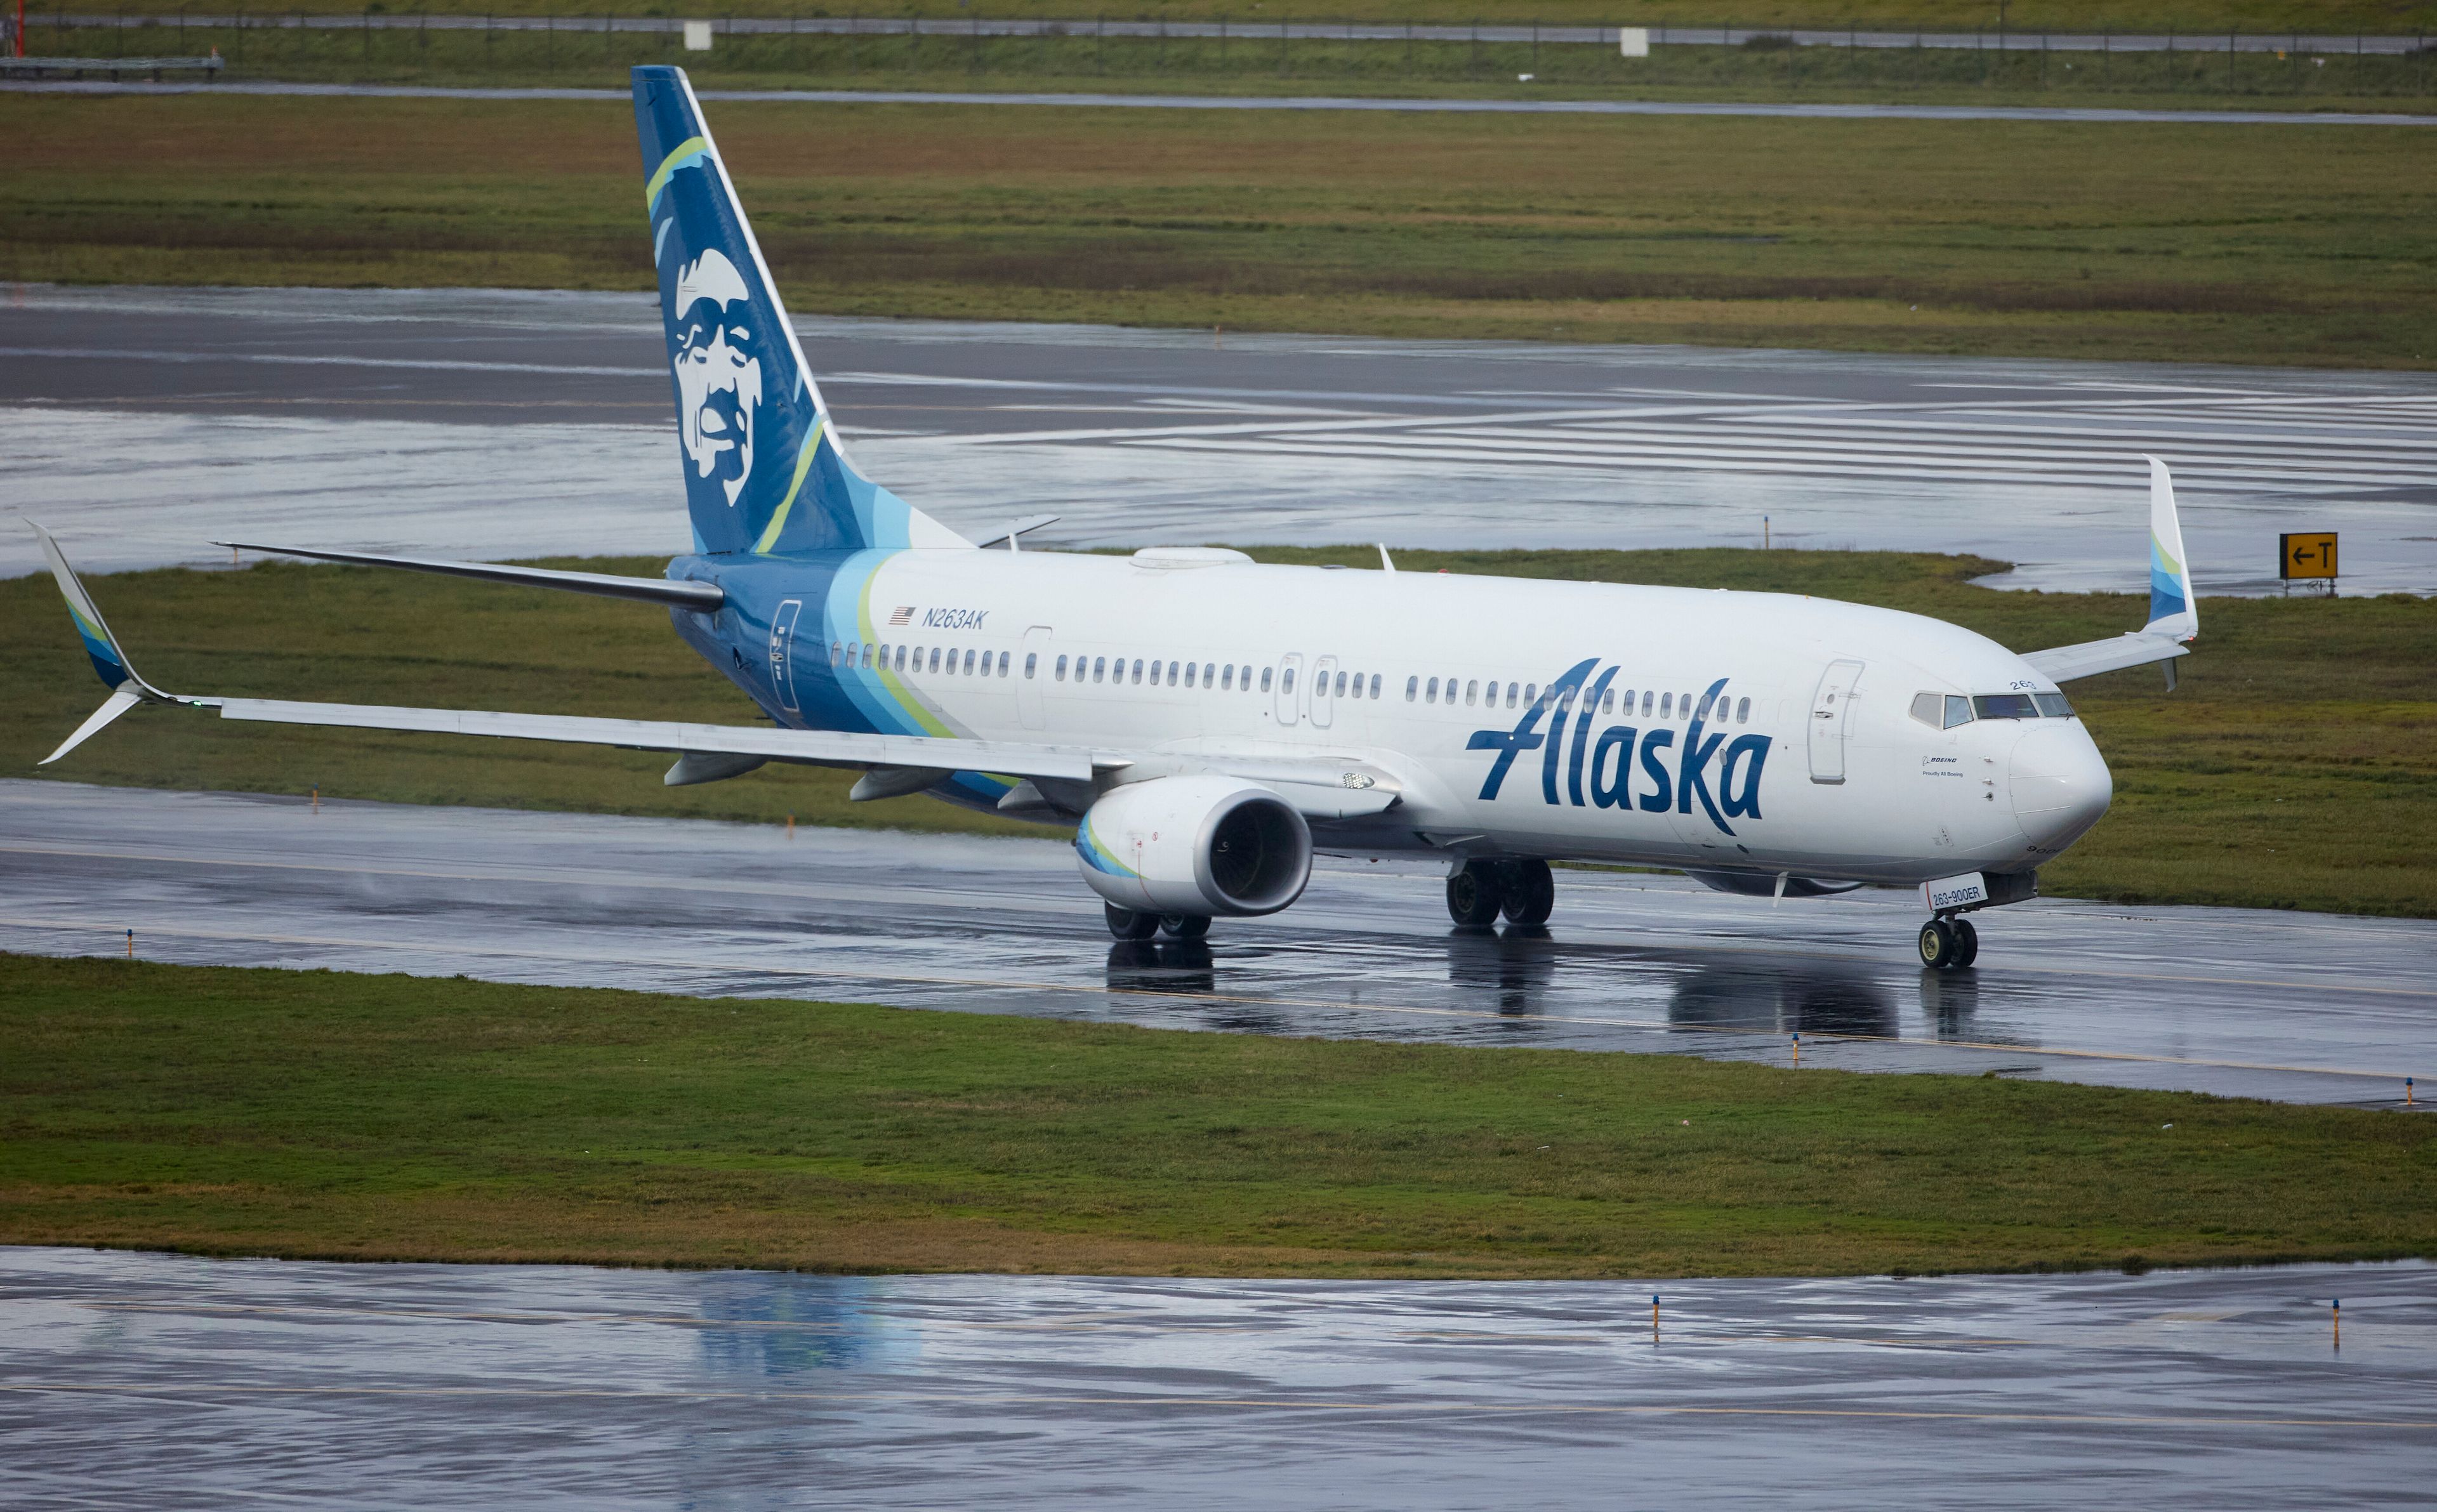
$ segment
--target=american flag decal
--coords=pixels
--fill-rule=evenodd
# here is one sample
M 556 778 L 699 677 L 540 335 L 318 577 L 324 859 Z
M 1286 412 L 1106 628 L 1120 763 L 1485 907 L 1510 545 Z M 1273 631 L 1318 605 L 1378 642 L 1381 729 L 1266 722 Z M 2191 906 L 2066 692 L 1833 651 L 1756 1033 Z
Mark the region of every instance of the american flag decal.
M 909 624 L 915 610 L 915 606 L 903 606 L 895 608 L 889 618 L 888 623 L 891 627 L 903 627 Z

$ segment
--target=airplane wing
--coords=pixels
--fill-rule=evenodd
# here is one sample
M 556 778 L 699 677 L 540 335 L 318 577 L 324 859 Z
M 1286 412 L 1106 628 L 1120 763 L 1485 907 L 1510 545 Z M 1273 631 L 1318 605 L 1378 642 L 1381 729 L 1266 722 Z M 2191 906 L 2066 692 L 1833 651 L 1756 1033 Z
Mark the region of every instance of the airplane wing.
M 1270 785 L 1310 819 L 1343 819 L 1382 811 L 1398 800 L 1398 787 L 1387 773 L 1359 764 L 1327 759 L 1239 761 L 1183 754 L 1129 753 L 1057 744 L 580 717 L 173 694 L 141 678 L 49 533 L 31 522 L 93 664 L 112 691 L 104 704 L 40 764 L 55 763 L 139 703 L 217 710 L 223 720 L 529 739 L 675 753 L 681 759 L 666 779 L 674 784 L 704 779 L 685 773 L 689 757 L 736 758 L 708 763 L 708 774 L 731 775 L 766 760 L 875 769 L 867 797 L 918 791 L 957 771 L 1090 785 L 1097 775 L 1141 765 L 1152 772 L 1216 771 Z
M 2174 659 L 2186 655 L 2198 631 L 2197 601 L 2188 568 L 2169 470 L 2160 459 L 2148 456 L 2151 478 L 2150 565 L 2151 604 L 2148 621 L 2142 630 L 2109 639 L 2022 653 L 2024 661 L 2059 683 L 2154 663 L 2166 663 L 2167 688 L 2175 687 Z
M 2024 653 L 2023 659 L 2038 670 L 2060 684 L 2108 672 L 2173 659 L 2190 654 L 2190 649 L 2169 636 L 2129 632 L 2113 639 L 2083 643 Z

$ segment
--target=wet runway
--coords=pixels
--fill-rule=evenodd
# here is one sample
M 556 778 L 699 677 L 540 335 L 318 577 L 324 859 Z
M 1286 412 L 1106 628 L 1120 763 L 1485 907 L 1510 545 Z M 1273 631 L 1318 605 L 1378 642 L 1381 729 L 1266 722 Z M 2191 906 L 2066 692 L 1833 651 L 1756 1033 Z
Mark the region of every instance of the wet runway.
M 1722 1505 L 2274 1508 L 2419 1503 L 2437 1467 L 2437 1290 L 2426 1264 L 2058 1277 L 1665 1282 L 1654 1332 L 1648 1284 L 1311 1282 L 995 1277 L 857 1277 L 441 1265 L 346 1266 L 14 1248 L 0 1255 L 0 1497 L 13 1506 L 868 1507 L 1462 1508 Z
M 131 928 L 146 960 L 428 974 L 729 996 L 812 998 L 1218 1031 L 1691 1054 L 1778 1064 L 1814 1068 L 2005 1075 L 2390 1107 L 2437 1069 L 2437 923 L 2044 900 L 1982 914 L 1980 964 L 1966 973 L 1923 973 L 1912 955 L 1918 895 L 1883 890 L 1784 904 L 1717 895 L 1676 876 L 1561 871 L 1557 914 L 1547 930 L 1458 934 L 1445 915 L 1440 867 L 1326 862 L 1301 903 L 1267 920 L 1219 921 L 1208 944 L 1113 944 L 1063 843 L 711 824 L 295 800 L 0 781 L 0 950 L 117 955 Z
M 847 435 L 868 470 L 948 522 L 980 533 L 1034 512 L 1061 513 L 1044 543 L 1386 541 L 1404 546 L 1700 546 L 1776 544 L 1974 551 L 2022 564 L 2009 586 L 2138 591 L 2146 582 L 2146 451 L 2176 466 L 2196 576 L 2204 593 L 2271 591 L 2278 531 L 2341 531 L 2348 591 L 2437 591 L 2437 375 L 1700 349 L 1412 341 L 1018 324 L 808 320 L 798 322 Z M 670 554 L 684 548 L 660 335 L 648 297 L 488 291 L 147 290 L 0 287 L 0 509 L 43 518 L 94 569 L 227 560 L 206 544 L 217 536 L 489 557 L 598 551 Z M 36 569 L 30 537 L 0 530 L 0 574 Z

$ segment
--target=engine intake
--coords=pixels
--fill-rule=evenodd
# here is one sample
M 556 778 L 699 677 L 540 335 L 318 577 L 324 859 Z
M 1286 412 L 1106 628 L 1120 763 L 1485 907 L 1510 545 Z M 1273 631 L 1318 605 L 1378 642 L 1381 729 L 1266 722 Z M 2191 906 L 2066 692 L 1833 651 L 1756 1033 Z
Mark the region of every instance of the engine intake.
M 1078 826 L 1075 843 L 1085 881 L 1101 896 L 1122 908 L 1149 912 L 1198 915 L 1260 915 L 1280 911 L 1298 899 L 1308 879 L 1312 856 L 1309 829 L 1300 813 L 1274 791 L 1235 778 L 1199 775 L 1160 778 L 1115 788 L 1096 801 Z

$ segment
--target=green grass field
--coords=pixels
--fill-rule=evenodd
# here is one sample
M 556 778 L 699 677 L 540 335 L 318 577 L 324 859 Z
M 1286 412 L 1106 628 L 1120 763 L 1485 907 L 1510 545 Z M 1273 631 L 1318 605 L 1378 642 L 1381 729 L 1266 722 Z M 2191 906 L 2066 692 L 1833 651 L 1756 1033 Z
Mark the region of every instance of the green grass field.
M 2419 130 L 1682 118 L 1474 117 L 722 104 L 713 111 L 721 141 L 791 307 L 804 313 L 1100 322 L 1185 327 L 2417 368 L 2437 358 L 2437 163 Z M 619 102 L 0 96 L 13 168 L 0 182 L 0 279 L 100 283 L 645 288 L 651 286 L 630 113 Z
M 2041 875 L 2047 893 L 2130 901 L 2207 903 L 2437 917 L 2437 601 L 2399 597 L 2370 600 L 2206 600 L 2200 646 L 2171 696 L 2154 668 L 2078 683 L 2071 691 L 2116 774 L 2115 805 L 2099 827 Z M 661 611 L 598 600 L 361 568 L 262 565 L 240 571 L 136 573 L 95 580 L 96 598 L 147 676 L 173 691 L 756 723 L 745 699 L 675 640 Z M 671 790 L 658 781 L 668 760 L 650 755 L 475 739 L 238 725 L 175 709 L 139 709 L 43 775 L 89 782 L 345 797 L 725 819 L 1055 834 L 919 798 L 848 805 L 849 773 L 773 767 L 729 782 Z M 2050 595 L 1991 591 L 1966 582 L 2003 564 L 1928 555 L 1711 549 L 1638 552 L 1399 552 L 1403 568 L 1802 592 L 1921 612 L 1968 625 L 2021 651 L 2097 638 L 2138 625 L 2147 602 L 2130 595 Z M 0 696 L 14 716 L 0 727 L 0 769 L 25 773 L 102 698 L 47 576 L 0 581 L 0 643 L 24 649 L 0 673 Z M 1354 548 L 1253 548 L 1265 560 L 1376 565 L 1376 552 Z M 655 561 L 606 559 L 583 566 L 656 576 Z
M 1676 1057 L 1393 1045 L 1174 1032 L 807 1002 L 715 1000 L 436 980 L 0 957 L 0 1243 L 102 1244 L 357 1260 L 519 1260 L 890 1270 L 1351 1276 L 1569 1277 L 1975 1271 L 2437 1256 L 2437 1123 L 2392 1114 L 1981 1078 L 1797 1071 Z
M 1580 26 L 1642 26 L 1957 30 L 1997 29 L 2001 13 L 1994 2 L 1961 6 L 1917 0 L 1747 0 L 1729 6 L 1715 0 L 1643 0 L 1627 7 L 1602 0 L 1338 0 L 1319 9 L 1268 5 L 1259 0 L 1161 0 L 1124 11 L 1131 18 L 1213 21 L 1225 18 L 1253 26 L 1285 18 L 1303 25 L 1339 22 Z M 2405 35 L 2437 30 L 2437 5 L 2425 0 L 2120 0 L 2100 9 L 2081 0 L 2009 0 L 2003 16 L 2013 31 L 2109 29 L 2222 35 L 2232 28 L 2253 34 L 2293 31 Z M 896 0 L 888 6 L 802 8 L 779 0 L 723 0 L 717 16 L 838 15 L 1087 19 L 1105 8 L 1061 0 Z M 478 0 L 290 0 L 257 15 L 394 13 L 559 15 L 571 30 L 602 15 L 602 8 L 535 1 L 488 9 Z M 611 7 L 616 14 L 702 15 L 701 9 Z M 138 13 L 174 15 L 187 7 L 160 4 Z M 29 8 L 28 23 L 38 27 L 45 18 L 39 8 Z

